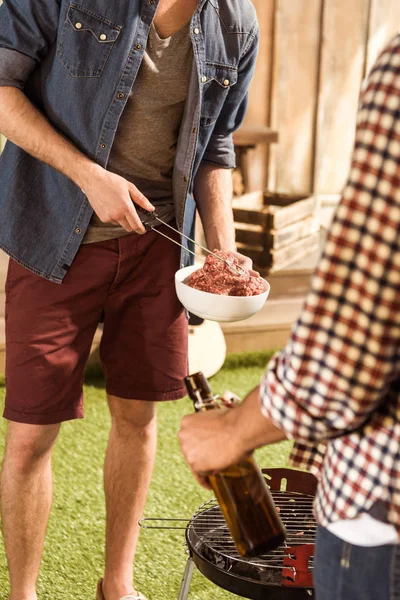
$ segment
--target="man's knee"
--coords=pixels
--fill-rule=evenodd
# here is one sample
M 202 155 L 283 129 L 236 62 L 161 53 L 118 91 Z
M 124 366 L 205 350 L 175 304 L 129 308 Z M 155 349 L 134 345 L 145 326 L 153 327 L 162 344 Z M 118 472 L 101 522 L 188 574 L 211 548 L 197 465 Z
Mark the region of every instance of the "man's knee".
M 52 425 L 34 425 L 9 422 L 7 432 L 5 456 L 5 460 L 10 459 L 15 469 L 21 471 L 29 470 L 41 461 L 46 460 L 50 458 L 53 446 L 60 428 L 60 424 Z
M 135 400 L 126 400 L 112 396 L 108 396 L 108 401 L 110 409 L 113 426 L 122 432 L 134 429 L 144 434 L 152 432 L 156 426 L 156 408 L 155 403 L 147 401 Z

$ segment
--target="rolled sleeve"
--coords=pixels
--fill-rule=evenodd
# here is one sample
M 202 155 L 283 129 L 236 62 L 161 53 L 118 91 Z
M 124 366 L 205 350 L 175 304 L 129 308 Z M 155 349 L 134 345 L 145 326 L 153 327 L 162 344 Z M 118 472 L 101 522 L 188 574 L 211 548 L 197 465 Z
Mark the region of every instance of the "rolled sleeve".
M 203 159 L 204 162 L 211 163 L 222 167 L 223 168 L 232 169 L 236 167 L 236 158 L 233 141 L 232 134 L 224 135 L 213 134 L 207 147 Z
M 34 68 L 39 63 L 47 56 L 56 39 L 58 25 L 60 13 L 60 4 L 58 0 L 6 0 L 0 6 L 0 85 L 17 87 L 22 89 Z
M 35 69 L 36 63 L 33 59 L 15 50 L 0 47 L 0 87 L 11 86 L 23 90 L 31 72 Z

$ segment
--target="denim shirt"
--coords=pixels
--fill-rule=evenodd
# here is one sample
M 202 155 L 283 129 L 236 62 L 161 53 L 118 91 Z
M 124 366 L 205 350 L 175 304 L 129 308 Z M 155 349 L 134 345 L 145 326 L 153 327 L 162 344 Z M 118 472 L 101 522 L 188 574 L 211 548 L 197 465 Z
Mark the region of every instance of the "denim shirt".
M 0 85 L 21 88 L 56 129 L 92 160 L 106 167 L 120 118 L 138 73 L 146 46 L 150 27 L 156 12 L 158 0 L 5 0 L 0 8 Z M 192 193 L 194 178 L 202 160 L 228 169 L 235 166 L 232 133 L 241 125 L 247 105 L 248 89 L 255 66 L 259 33 L 255 11 L 250 0 L 200 0 L 191 22 L 191 37 L 194 53 L 194 65 L 176 155 L 173 180 L 175 211 L 178 228 L 192 238 L 194 231 L 195 203 Z M 69 179 L 51 167 L 32 157 L 9 141 L 0 159 L 0 247 L 21 264 L 51 281 L 61 283 L 79 248 L 93 211 L 83 192 Z M 182 251 L 181 266 L 190 265 L 190 254 Z

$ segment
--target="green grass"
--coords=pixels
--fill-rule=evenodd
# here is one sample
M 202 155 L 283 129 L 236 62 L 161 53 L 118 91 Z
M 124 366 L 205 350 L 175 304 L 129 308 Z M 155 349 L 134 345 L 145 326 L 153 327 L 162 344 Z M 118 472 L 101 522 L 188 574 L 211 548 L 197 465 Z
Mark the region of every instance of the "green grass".
M 102 483 L 102 467 L 109 426 L 102 375 L 95 369 L 88 373 L 85 389 L 85 419 L 64 424 L 54 454 L 54 501 L 49 527 L 39 585 L 39 600 L 94 600 L 96 583 L 102 572 L 105 516 Z M 157 461 L 146 511 L 146 517 L 171 517 L 190 518 L 196 508 L 211 497 L 209 492 L 199 487 L 193 479 L 180 454 L 176 435 L 182 416 L 193 411 L 190 400 L 185 399 L 174 403 L 166 403 L 159 406 L 159 441 Z M 186 561 L 183 532 L 151 530 L 141 533 L 136 569 L 136 586 L 152 600 L 176 600 Z M 258 383 L 269 355 L 265 353 L 253 353 L 229 357 L 223 369 L 212 381 L 213 390 L 220 392 L 229 389 L 242 396 Z M 237 597 L 216 587 L 195 571 L 191 587 L 190 600 L 229 600 Z M 286 442 L 257 451 L 257 460 L 261 466 L 285 466 L 291 444 Z M 8 596 L 8 579 L 3 547 L 0 543 L 0 600 L 6 600 Z M 3 449 L 5 422 L 0 425 L 0 453 Z M 4 380 L 0 385 L 0 401 L 4 401 Z

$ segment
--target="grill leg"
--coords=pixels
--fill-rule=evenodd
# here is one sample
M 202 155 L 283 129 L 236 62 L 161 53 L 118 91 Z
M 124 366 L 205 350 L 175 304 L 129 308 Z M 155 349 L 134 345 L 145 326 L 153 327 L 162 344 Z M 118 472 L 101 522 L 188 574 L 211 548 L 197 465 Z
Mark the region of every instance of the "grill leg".
M 186 566 L 181 585 L 179 593 L 178 600 L 187 600 L 189 595 L 190 586 L 192 578 L 194 566 L 194 562 L 190 556 L 187 561 Z

